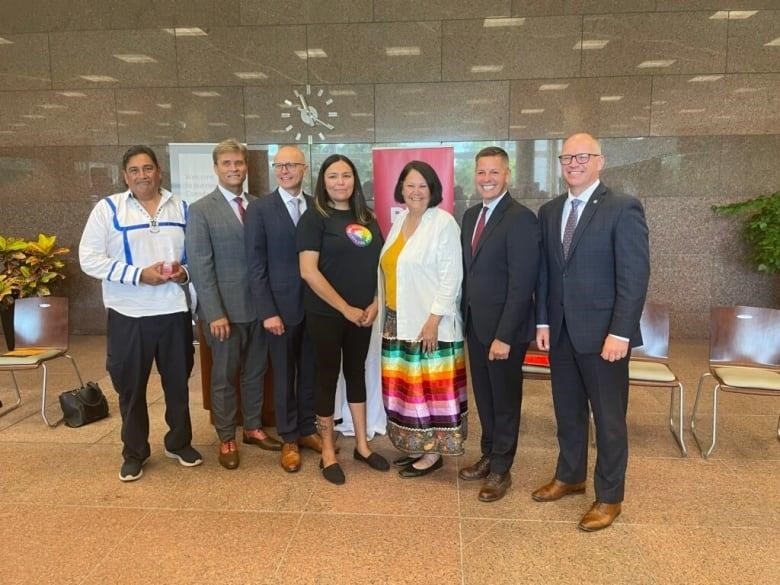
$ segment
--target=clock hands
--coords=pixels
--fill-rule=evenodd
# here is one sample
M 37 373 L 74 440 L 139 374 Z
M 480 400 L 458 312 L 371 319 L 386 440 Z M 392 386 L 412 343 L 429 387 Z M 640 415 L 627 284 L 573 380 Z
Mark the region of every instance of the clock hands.
M 319 119 L 317 110 L 312 106 L 305 105 L 302 107 L 297 107 L 297 109 L 300 113 L 302 121 L 309 126 L 314 127 L 317 123 L 328 129 L 333 131 L 334 126 Z M 300 96 L 301 102 L 305 104 L 304 96 Z
M 319 119 L 320 118 L 315 117 L 315 123 L 317 123 L 330 130 L 334 130 L 334 126 Z
M 304 95 L 296 91 L 296 93 L 298 96 L 300 100 L 302 107 L 303 110 L 308 110 L 309 108 L 305 99 Z M 299 110 L 301 110 L 300 107 Z
M 330 131 L 334 130 L 335 126 L 321 119 L 320 120 L 318 109 L 313 105 L 309 104 L 307 98 L 311 93 L 310 87 L 307 84 L 305 94 L 297 90 L 293 90 L 294 95 L 297 99 L 299 104 L 294 103 L 294 101 L 284 100 L 285 105 L 291 109 L 296 109 L 299 113 L 300 119 L 302 123 L 311 128 L 310 132 L 317 132 L 315 129 L 318 125 Z M 325 99 L 323 107 L 328 108 L 333 101 L 330 99 Z M 322 98 L 324 92 L 321 88 L 316 94 L 315 98 Z M 282 118 L 289 118 L 291 114 L 282 112 Z M 328 117 L 336 117 L 335 112 L 328 112 Z M 284 129 L 288 131 L 293 129 L 294 125 L 290 125 Z M 320 139 L 325 140 L 324 134 L 318 133 Z M 296 140 L 300 138 L 300 133 L 296 136 Z M 309 137 L 310 143 L 312 137 L 310 133 Z

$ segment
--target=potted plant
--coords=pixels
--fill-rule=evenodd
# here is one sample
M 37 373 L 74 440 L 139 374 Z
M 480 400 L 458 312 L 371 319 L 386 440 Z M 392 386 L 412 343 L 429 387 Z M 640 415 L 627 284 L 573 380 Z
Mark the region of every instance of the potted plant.
M 770 195 L 762 196 L 739 202 L 711 207 L 716 213 L 724 215 L 733 215 L 750 214 L 743 220 L 742 235 L 744 240 L 750 248 L 750 259 L 751 263 L 757 271 L 768 274 L 780 274 L 780 190 Z
M 71 250 L 56 245 L 56 237 L 38 233 L 37 240 L 26 240 L 22 238 L 0 236 L 0 316 L 8 348 L 13 350 L 13 303 L 16 298 L 51 295 L 51 287 L 64 278 L 65 261 L 60 257 L 66 254 Z

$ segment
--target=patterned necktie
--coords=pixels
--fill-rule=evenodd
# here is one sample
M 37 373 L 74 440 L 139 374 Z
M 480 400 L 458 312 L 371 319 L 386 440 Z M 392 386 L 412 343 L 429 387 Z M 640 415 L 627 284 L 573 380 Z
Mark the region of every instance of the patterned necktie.
M 243 198 L 239 196 L 234 198 L 235 203 L 236 202 L 239 213 L 240 220 L 242 224 L 244 223 L 245 215 L 246 211 L 244 206 L 243 199 Z
M 300 201 L 299 197 L 292 197 L 288 202 L 290 209 L 290 214 L 293 222 L 296 226 L 299 220 L 301 215 L 300 208 Z
M 481 236 L 484 230 L 486 222 L 486 217 L 488 209 L 487 205 L 483 207 L 473 235 L 472 242 L 472 256 L 474 255 Z
M 564 228 L 563 240 L 562 241 L 564 258 L 568 258 L 569 252 L 577 224 L 578 216 L 578 205 L 583 202 L 579 199 L 573 198 L 571 201 L 571 209 Z

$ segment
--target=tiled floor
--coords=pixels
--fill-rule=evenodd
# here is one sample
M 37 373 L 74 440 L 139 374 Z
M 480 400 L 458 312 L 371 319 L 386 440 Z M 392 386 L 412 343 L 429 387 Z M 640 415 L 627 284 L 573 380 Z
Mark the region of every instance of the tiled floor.
M 547 583 L 675 583 L 772 584 L 780 582 L 780 443 L 775 437 L 779 401 L 764 397 L 723 394 L 718 448 L 710 460 L 702 460 L 688 431 L 689 459 L 681 459 L 666 425 L 668 393 L 633 388 L 629 412 L 632 451 L 624 512 L 612 528 L 592 535 L 579 532 L 575 525 L 590 503 L 594 492 L 546 504 L 533 503 L 529 493 L 551 476 L 556 452 L 555 429 L 547 383 L 527 381 L 519 453 L 513 469 L 514 484 L 506 499 L 489 505 L 476 501 L 477 486 L 458 482 L 457 469 L 478 456 L 479 424 L 473 411 L 467 456 L 447 460 L 442 471 L 414 481 L 376 472 L 351 460 L 352 439 L 343 438 L 341 460 L 349 481 L 339 488 L 320 478 L 315 454 L 305 451 L 303 469 L 295 475 L 282 472 L 275 454 L 243 446 L 241 468 L 230 473 L 217 465 L 215 436 L 202 405 L 198 370 L 190 383 L 195 443 L 207 457 L 203 466 L 186 470 L 162 455 L 161 443 L 165 428 L 159 378 L 150 383 L 153 454 L 140 481 L 123 485 L 117 477 L 120 462 L 119 421 L 116 397 L 104 372 L 104 338 L 74 337 L 72 350 L 86 378 L 99 381 L 109 397 L 112 417 L 79 429 L 45 427 L 40 417 L 36 373 L 19 376 L 25 390 L 23 407 L 0 419 L 0 584 L 222 584 Z M 697 379 L 706 366 L 705 342 L 673 342 L 672 365 L 685 383 L 689 413 Z M 65 362 L 53 364 L 50 414 L 57 415 L 56 393 L 75 384 Z M 372 446 L 389 457 L 395 454 L 385 437 L 378 437 Z M 6 380 L 0 377 L 0 400 L 11 401 Z

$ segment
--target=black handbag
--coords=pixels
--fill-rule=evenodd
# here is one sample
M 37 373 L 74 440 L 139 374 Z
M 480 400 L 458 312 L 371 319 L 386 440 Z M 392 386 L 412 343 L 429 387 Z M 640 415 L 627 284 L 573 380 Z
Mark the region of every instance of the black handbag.
M 107 399 L 96 382 L 88 382 L 83 387 L 64 392 L 59 397 L 60 404 L 63 412 L 65 425 L 69 427 L 79 427 L 107 417 L 109 413 Z

